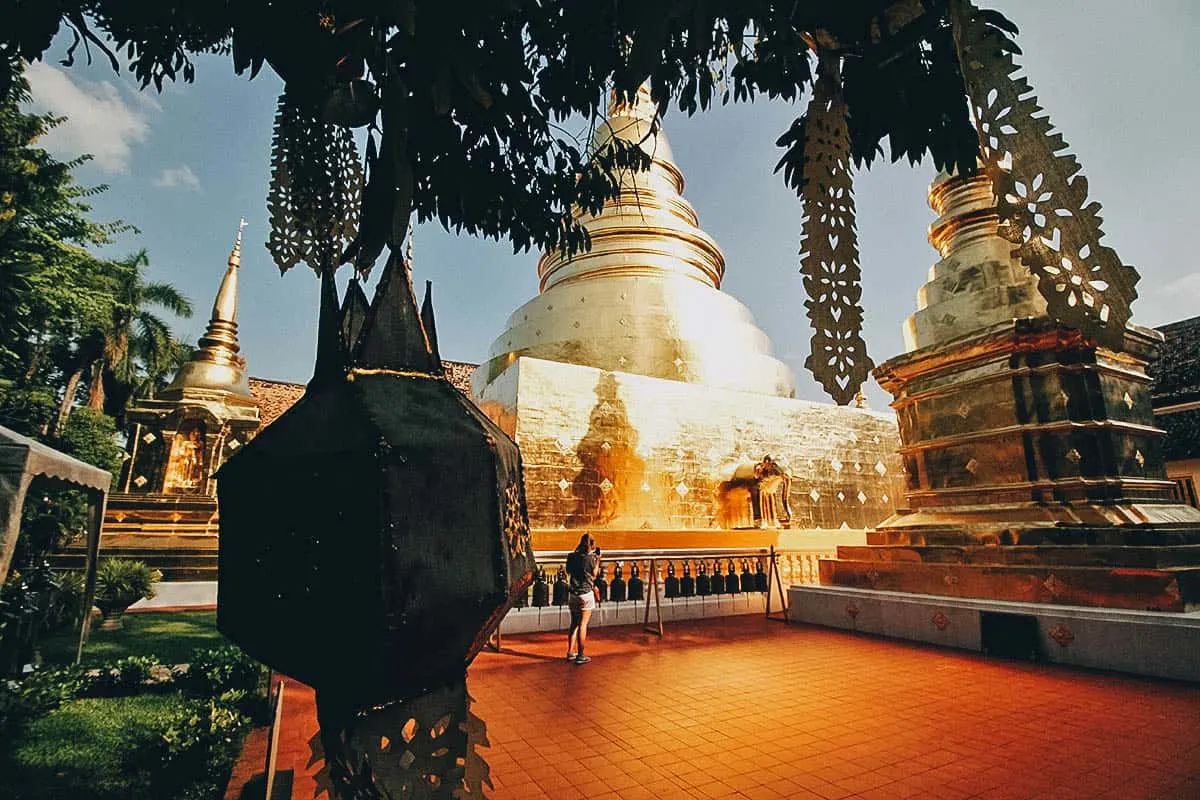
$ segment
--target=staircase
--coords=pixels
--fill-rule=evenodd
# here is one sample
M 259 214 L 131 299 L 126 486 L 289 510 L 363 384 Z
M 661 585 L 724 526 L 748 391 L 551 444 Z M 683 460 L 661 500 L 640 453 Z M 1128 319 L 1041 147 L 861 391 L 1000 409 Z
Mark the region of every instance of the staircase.
M 954 597 L 1156 611 L 1183 612 L 1200 610 L 1200 530 L 1190 526 L 1157 526 L 1147 530 L 1114 528 L 1092 529 L 1049 527 L 1010 531 L 983 544 L 976 535 L 961 529 L 894 529 L 867 533 L 868 546 L 839 546 L 836 560 L 820 561 L 821 583 L 825 585 Z
M 122 558 L 142 561 L 162 573 L 162 580 L 166 582 L 193 581 L 216 581 L 218 557 L 214 547 L 187 547 L 170 549 L 124 546 L 109 546 L 102 540 L 100 558 Z M 50 557 L 51 566 L 56 569 L 84 569 L 86 565 L 86 550 L 82 548 L 70 548 L 64 552 Z

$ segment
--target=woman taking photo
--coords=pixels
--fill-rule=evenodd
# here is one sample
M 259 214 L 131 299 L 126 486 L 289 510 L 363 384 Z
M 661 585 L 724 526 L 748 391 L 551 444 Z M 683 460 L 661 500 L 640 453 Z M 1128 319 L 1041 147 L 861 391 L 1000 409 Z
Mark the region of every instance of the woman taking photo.
M 591 660 L 585 653 L 588 623 L 591 615 L 597 604 L 595 581 L 600 565 L 600 552 L 592 535 L 585 533 L 574 551 L 567 556 L 566 567 L 569 579 L 569 606 L 571 617 L 568 639 L 567 661 L 576 664 L 585 664 Z

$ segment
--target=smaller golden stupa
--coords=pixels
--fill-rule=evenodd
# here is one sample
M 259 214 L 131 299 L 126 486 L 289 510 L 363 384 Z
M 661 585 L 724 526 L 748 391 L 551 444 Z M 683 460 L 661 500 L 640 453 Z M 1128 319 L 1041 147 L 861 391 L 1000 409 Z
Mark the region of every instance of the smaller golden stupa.
M 237 336 L 237 286 L 241 258 L 242 220 L 205 332 L 191 358 L 157 397 L 137 401 L 126 411 L 130 427 L 125 465 L 118 492 L 111 494 L 103 528 L 106 546 L 137 545 L 159 547 L 185 546 L 186 542 L 172 538 L 217 535 L 214 474 L 226 458 L 252 438 L 260 426 L 259 408 L 251 394 Z

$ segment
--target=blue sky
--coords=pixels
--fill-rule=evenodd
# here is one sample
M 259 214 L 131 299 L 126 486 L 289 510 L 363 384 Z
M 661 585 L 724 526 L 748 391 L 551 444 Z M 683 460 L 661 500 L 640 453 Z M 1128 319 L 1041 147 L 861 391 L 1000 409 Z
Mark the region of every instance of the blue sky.
M 252 375 L 284 380 L 307 381 L 314 353 L 317 280 L 302 268 L 281 278 L 265 248 L 271 127 L 280 81 L 266 68 L 253 82 L 235 76 L 228 58 L 201 59 L 196 82 L 141 92 L 127 75 L 115 75 L 104 61 L 62 69 L 53 56 L 28 72 L 39 106 L 71 119 L 42 143 L 65 158 L 89 151 L 96 159 L 78 172 L 82 182 L 112 187 L 93 202 L 98 219 L 122 218 L 142 231 L 121 238 L 114 253 L 147 248 L 154 278 L 173 282 L 194 300 L 199 313 L 177 327 L 193 340 L 202 333 L 240 215 L 248 219 L 241 285 L 240 333 Z M 1046 111 L 1081 160 L 1094 199 L 1102 203 L 1106 241 L 1143 274 L 1133 320 L 1153 326 L 1200 313 L 1200 265 L 1195 257 L 1200 177 L 1200 104 L 1195 87 L 1200 81 L 1200 4 L 1187 0 L 1129 3 L 1116 0 L 993 0 L 1021 29 L 1022 63 Z M 726 290 L 744 301 L 798 377 L 797 395 L 807 399 L 827 399 L 803 367 L 809 337 L 797 257 L 801 204 L 772 171 L 780 153 L 773 143 L 802 107 L 761 102 L 722 108 L 690 118 L 669 112 L 664 125 L 688 184 L 684 192 L 727 257 Z M 932 217 L 924 198 L 933 167 L 881 164 L 855 178 L 868 348 L 877 363 L 902 351 L 901 326 L 936 255 L 924 238 Z M 509 244 L 455 236 L 432 223 L 416 230 L 414 279 L 433 279 L 442 355 L 454 360 L 481 361 L 509 314 L 537 292 L 536 252 L 513 256 Z M 869 405 L 883 409 L 888 397 L 871 381 Z

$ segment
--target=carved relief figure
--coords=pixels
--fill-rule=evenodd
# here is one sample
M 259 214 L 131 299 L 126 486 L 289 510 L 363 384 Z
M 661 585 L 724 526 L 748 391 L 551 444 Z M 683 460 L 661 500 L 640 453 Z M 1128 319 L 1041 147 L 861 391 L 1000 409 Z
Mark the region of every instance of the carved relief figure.
M 790 476 L 769 454 L 756 464 L 742 464 L 735 468 L 731 477 L 721 482 L 717 489 L 718 511 L 718 522 L 721 528 L 788 528 L 792 520 L 788 498 L 790 487 Z
M 171 454 L 164 483 L 164 492 L 196 493 L 204 490 L 205 445 L 201 423 L 195 422 L 180 430 L 174 437 Z

